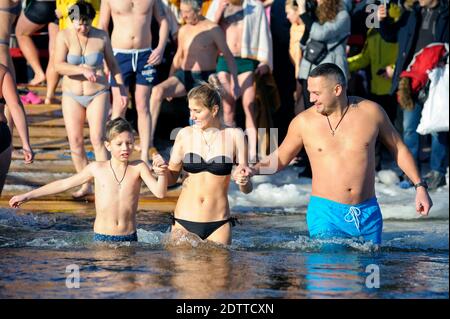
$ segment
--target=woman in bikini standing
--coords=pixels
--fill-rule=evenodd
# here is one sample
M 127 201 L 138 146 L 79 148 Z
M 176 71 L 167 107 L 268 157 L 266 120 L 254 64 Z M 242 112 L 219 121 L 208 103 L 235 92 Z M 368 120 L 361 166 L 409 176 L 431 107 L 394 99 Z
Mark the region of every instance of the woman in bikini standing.
M 172 234 L 187 232 L 196 234 L 203 240 L 207 240 L 226 245 L 231 244 L 231 226 L 236 220 L 230 217 L 230 212 L 227 194 L 234 162 L 238 164 L 237 170 L 247 168 L 247 148 L 243 132 L 236 128 L 227 128 L 221 123 L 220 116 L 222 101 L 217 79 L 214 84 L 205 83 L 191 90 L 188 94 L 190 117 L 194 124 L 179 131 L 173 147 L 169 164 L 169 185 L 176 182 L 182 169 L 189 174 L 185 180 L 174 212 Z M 246 177 L 242 176 L 236 181 L 242 193 L 249 193 L 252 189 L 251 181 Z
M 83 129 L 86 117 L 89 125 L 90 140 L 94 150 L 96 160 L 103 161 L 108 160 L 108 154 L 103 142 L 106 122 L 110 106 L 110 96 L 108 82 L 103 70 L 103 61 L 104 59 L 121 89 L 123 106 L 127 104 L 127 100 L 119 67 L 114 57 L 108 34 L 102 30 L 92 27 L 92 20 L 95 16 L 95 11 L 91 4 L 80 0 L 76 4 L 69 8 L 69 15 L 72 21 L 72 26 L 58 33 L 56 42 L 55 63 L 55 68 L 57 72 L 64 76 L 62 87 L 62 109 L 73 163 L 77 172 L 81 171 L 88 163 L 84 145 Z M 91 193 L 91 184 L 84 184 L 78 191 L 72 194 L 76 199 Z

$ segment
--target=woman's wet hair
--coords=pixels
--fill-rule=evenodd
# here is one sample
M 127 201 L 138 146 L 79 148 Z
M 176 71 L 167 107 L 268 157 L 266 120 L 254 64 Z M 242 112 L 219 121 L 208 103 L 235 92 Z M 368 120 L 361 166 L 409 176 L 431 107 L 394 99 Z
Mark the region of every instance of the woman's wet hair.
M 204 106 L 211 110 L 216 104 L 219 108 L 222 108 L 222 97 L 224 92 L 223 88 L 218 79 L 216 75 L 211 75 L 208 80 L 208 82 L 202 82 L 196 87 L 190 90 L 187 96 L 189 100 L 194 99 L 200 102 Z
M 133 129 L 130 123 L 126 120 L 123 118 L 119 117 L 112 120 L 111 120 L 106 123 L 106 132 L 105 137 L 106 141 L 110 142 L 118 135 L 124 132 L 128 132 L 132 134 L 133 134 Z
M 68 9 L 68 17 L 69 15 L 71 21 L 77 20 L 82 21 L 91 21 L 95 18 L 96 12 L 93 6 L 89 3 L 83 0 L 78 0 L 77 2 Z

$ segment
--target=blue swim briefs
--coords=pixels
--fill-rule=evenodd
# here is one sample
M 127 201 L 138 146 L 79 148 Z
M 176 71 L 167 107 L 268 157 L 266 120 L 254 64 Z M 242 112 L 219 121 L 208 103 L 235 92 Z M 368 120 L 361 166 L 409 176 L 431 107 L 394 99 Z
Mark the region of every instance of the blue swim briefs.
M 131 242 L 136 241 L 138 240 L 136 231 L 134 233 L 127 235 L 107 235 L 96 233 L 94 233 L 94 237 L 93 240 L 95 241 L 108 242 Z
M 136 84 L 148 86 L 152 86 L 156 84 L 157 76 L 155 67 L 147 63 L 149 57 L 152 52 L 151 47 L 146 49 L 133 49 L 129 50 L 117 49 L 113 49 L 114 55 L 119 65 L 122 75 L 125 86 L 129 86 L 131 77 L 134 76 L 136 77 Z M 113 76 L 110 76 L 110 84 L 113 86 L 118 86 Z
M 306 218 L 309 232 L 311 238 L 327 239 L 328 238 L 358 238 L 363 237 L 365 241 L 371 241 L 375 244 L 380 244 L 383 224 L 381 212 L 376 197 L 371 198 L 359 204 L 353 205 L 339 203 L 323 198 L 315 196 L 311 196 Z

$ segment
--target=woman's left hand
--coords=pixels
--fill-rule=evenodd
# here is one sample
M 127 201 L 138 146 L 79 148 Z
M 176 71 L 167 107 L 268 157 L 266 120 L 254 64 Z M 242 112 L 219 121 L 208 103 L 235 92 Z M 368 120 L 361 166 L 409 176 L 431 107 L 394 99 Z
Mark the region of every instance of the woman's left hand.
M 126 95 L 126 91 L 124 86 L 122 86 L 124 85 L 120 86 L 120 95 L 121 107 L 126 107 L 128 103 L 128 96 Z
M 34 158 L 34 153 L 32 149 L 31 150 L 31 146 L 29 146 L 22 148 L 24 159 L 25 164 L 31 164 L 33 162 Z

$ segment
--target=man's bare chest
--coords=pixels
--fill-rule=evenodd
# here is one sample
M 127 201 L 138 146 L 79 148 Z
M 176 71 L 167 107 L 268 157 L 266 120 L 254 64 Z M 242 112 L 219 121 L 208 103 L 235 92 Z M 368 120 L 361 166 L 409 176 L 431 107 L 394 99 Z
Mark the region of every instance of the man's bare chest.
M 114 14 L 129 15 L 150 15 L 152 12 L 152 7 L 155 0 L 124 0 L 126 1 L 120 0 L 115 0 L 110 2 L 111 6 L 111 9 Z

